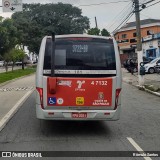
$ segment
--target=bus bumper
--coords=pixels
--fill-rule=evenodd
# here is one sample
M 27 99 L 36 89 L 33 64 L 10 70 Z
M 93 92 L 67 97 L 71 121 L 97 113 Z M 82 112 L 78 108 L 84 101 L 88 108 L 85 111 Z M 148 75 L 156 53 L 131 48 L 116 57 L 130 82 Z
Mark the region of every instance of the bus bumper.
M 119 119 L 120 117 L 120 110 L 121 106 L 119 105 L 116 110 L 47 110 L 43 110 L 40 105 L 36 105 L 36 115 L 38 119 L 51 120 L 109 120 L 114 121 Z M 73 118 L 72 114 L 74 113 L 87 113 L 87 117 L 85 118 Z

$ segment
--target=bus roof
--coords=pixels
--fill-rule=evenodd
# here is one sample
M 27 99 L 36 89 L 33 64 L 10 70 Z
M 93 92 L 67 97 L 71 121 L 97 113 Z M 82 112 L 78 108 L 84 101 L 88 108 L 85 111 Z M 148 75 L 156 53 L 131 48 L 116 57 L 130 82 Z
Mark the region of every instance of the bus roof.
M 87 37 L 92 38 L 106 39 L 114 39 L 112 37 L 98 36 L 94 35 L 82 34 L 67 34 L 69 35 L 65 34 L 67 35 L 56 35 L 55 38 L 62 38 L 75 37 L 84 37 L 89 38 Z M 51 36 L 47 36 L 47 38 L 51 38 Z

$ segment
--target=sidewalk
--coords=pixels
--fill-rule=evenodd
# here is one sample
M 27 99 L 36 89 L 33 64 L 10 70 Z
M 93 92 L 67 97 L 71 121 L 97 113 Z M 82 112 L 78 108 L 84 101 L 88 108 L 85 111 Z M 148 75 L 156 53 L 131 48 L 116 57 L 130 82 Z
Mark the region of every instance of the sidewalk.
M 159 95 L 160 97 L 160 74 L 159 74 L 153 73 L 155 74 L 148 74 L 144 75 L 144 90 L 149 91 L 151 94 L 153 91 L 153 95 L 155 92 L 155 95 Z M 139 86 L 138 79 L 138 73 L 134 73 L 134 75 L 133 75 L 126 70 L 127 69 L 122 68 L 122 71 L 123 81 L 137 87 Z
M 17 81 L 12 81 L 9 83 L 5 85 L 1 85 L 0 88 L 0 132 L 4 126 L 7 122 L 24 102 L 34 90 L 35 88 L 35 74 L 31 74 L 33 75 L 26 76 L 22 78 L 15 80 Z

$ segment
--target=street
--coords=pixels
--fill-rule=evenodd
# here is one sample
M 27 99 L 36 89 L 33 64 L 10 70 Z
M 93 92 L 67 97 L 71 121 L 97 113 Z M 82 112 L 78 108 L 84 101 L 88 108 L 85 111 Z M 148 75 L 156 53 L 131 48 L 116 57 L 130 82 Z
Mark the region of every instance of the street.
M 159 97 L 150 94 L 139 90 L 129 84 L 123 83 L 122 100 L 122 106 L 121 117 L 119 121 L 93 121 L 89 122 L 81 121 L 76 122 L 72 121 L 43 121 L 36 119 L 35 114 L 35 93 L 32 94 L 5 127 L 0 133 L 0 150 L 5 151 L 63 151 L 136 151 L 136 149 L 132 143 L 128 139 L 130 138 L 134 140 L 143 151 L 158 151 L 160 148 L 160 139 L 158 138 L 160 134 L 160 112 Z M 143 158 L 116 158 L 119 159 L 145 159 Z M 150 159 L 159 159 L 154 157 Z M 100 158 L 94 158 L 97 159 L 102 159 Z M 107 159 L 112 159 L 110 158 L 104 158 Z
M 38 1 L 34 0 L 29 1 L 15 0 L 3 0 L 0 3 L 0 158 L 5 159 L 9 157 L 15 159 L 27 158 L 31 159 L 72 160 L 70 159 L 97 160 L 160 160 L 160 76 L 159 72 L 160 62 L 160 20 L 159 16 L 160 12 L 159 6 L 160 0 L 129 0 L 125 1 L 113 0 L 104 2 L 103 0 L 83 1 L 84 0 L 72 1 L 58 1 L 51 3 L 51 0 Z M 12 73 L 12 65 L 15 65 Z M 8 65 L 6 73 L 6 64 Z

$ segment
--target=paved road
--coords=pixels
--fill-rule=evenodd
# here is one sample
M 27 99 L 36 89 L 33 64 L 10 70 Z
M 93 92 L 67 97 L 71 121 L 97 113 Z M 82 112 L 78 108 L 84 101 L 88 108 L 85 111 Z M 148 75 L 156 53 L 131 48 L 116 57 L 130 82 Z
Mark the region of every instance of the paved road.
M 134 87 L 124 83 L 123 85 L 122 104 L 122 109 L 121 118 L 119 121 L 107 122 L 83 122 L 61 121 L 49 121 L 43 122 L 35 118 L 35 93 L 33 93 L 23 105 L 21 108 L 0 133 L 0 150 L 9 151 L 7 150 L 28 151 L 136 151 L 136 150 L 126 137 L 132 138 L 144 151 L 156 151 L 160 150 L 160 104 L 160 98 L 145 92 L 141 91 Z M 145 158 L 112 158 L 117 160 L 122 159 L 122 160 L 135 159 L 142 160 Z M 104 159 L 102 158 L 89 158 L 92 159 Z M 110 158 L 103 158 L 109 160 Z M 158 158 L 152 158 L 153 160 Z
M 28 76 L 27 76 L 24 78 L 19 78 L 18 80 L 14 81 L 11 82 L 3 86 L 0 86 L 0 120 L 11 110 L 24 95 L 30 91 L 32 91 L 35 87 L 35 75 L 33 74 Z

